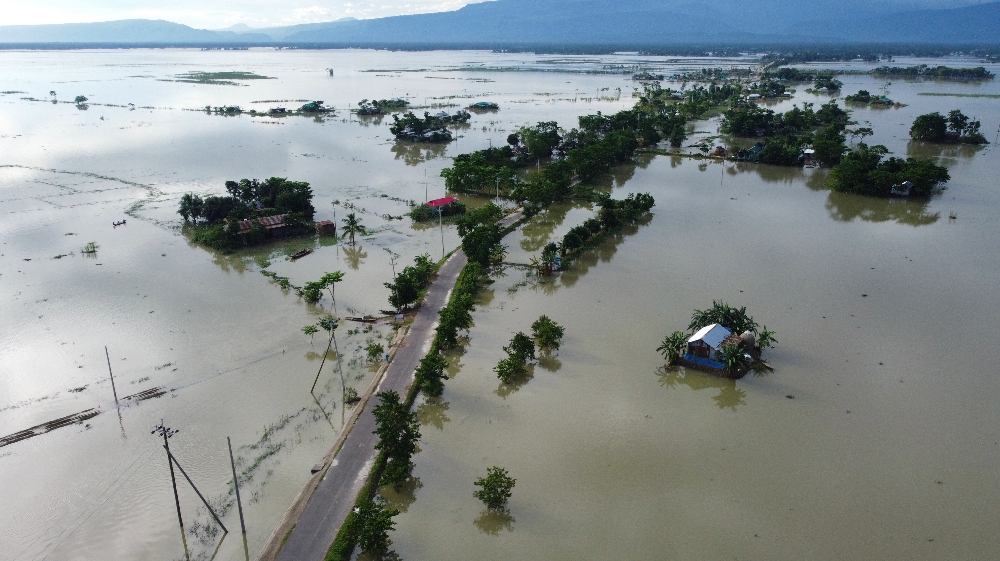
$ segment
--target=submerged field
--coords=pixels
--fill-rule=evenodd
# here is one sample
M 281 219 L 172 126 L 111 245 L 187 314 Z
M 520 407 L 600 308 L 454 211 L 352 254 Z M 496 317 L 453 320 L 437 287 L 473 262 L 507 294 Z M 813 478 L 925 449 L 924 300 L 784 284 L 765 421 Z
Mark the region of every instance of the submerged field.
M 884 82 L 849 74 L 842 93 L 885 88 L 904 109 L 855 109 L 853 116 L 896 154 L 932 157 L 952 171 L 948 189 L 926 202 L 876 200 L 829 192 L 824 169 L 777 168 L 646 154 L 601 180 L 616 198 L 647 191 L 656 198 L 653 218 L 585 254 L 567 272 L 541 280 L 513 266 L 481 295 L 467 343 L 449 358 L 451 378 L 441 399 L 417 402 L 423 433 L 412 484 L 401 494 L 383 491 L 401 510 L 391 547 L 403 559 L 777 558 L 987 559 L 997 547 L 1000 435 L 993 420 L 999 387 L 988 350 L 1000 307 L 995 149 L 909 144 L 906 134 L 915 115 L 958 108 L 981 120 L 989 141 L 1000 124 L 997 83 Z M 342 269 L 336 302 L 341 316 L 385 309 L 392 269 L 385 247 L 407 264 L 421 252 L 441 257 L 442 231 L 400 220 L 407 203 L 445 195 L 439 172 L 457 154 L 500 144 L 519 126 L 553 119 L 568 129 L 579 115 L 630 108 L 633 83 L 626 75 L 584 73 L 624 64 L 664 71 L 753 62 L 462 53 L 164 51 L 0 53 L 0 230 L 4 243 L 0 258 L 0 437 L 99 406 L 97 417 L 0 448 L 0 544 L 12 559 L 184 558 L 164 454 L 149 430 L 161 420 L 180 431 L 170 446 L 204 494 L 219 505 L 230 502 L 226 436 L 232 437 L 244 491 L 251 557 L 257 553 L 350 412 L 341 402 L 339 374 L 328 359 L 314 398 L 308 391 L 327 347 L 321 331 L 313 340 L 300 329 L 333 309 L 331 299 L 309 306 L 260 275 L 260 260 L 297 285 Z M 220 194 L 225 180 L 275 176 L 312 183 L 318 221 L 357 212 L 372 232 L 356 246 L 306 238 L 223 256 L 186 242 L 175 209 L 183 193 Z M 656 345 L 714 299 L 744 306 L 781 341 L 769 354 L 776 372 L 735 382 L 664 367 Z M 388 131 L 390 120 L 349 115 L 360 99 L 393 97 L 426 107 L 496 101 L 500 112 L 475 116 L 448 146 L 395 143 Z M 562 349 L 521 384 L 503 387 L 492 372 L 508 339 L 544 313 L 567 327 Z M 587 203 L 556 205 L 507 238 L 509 263 L 524 263 L 595 212 Z M 180 499 L 194 558 L 243 559 L 238 531 L 222 541 L 196 525 L 209 521 L 194 492 L 182 485 Z M 392 337 L 389 326 L 347 325 L 336 331 L 348 385 L 362 391 L 375 371 L 364 359 L 363 345 Z M 231 105 L 267 111 L 268 100 L 322 100 L 339 111 L 322 119 L 205 115 L 200 107 Z M 508 518 L 484 515 L 471 483 L 491 465 L 505 466 L 517 480 Z M 108 346 L 119 397 L 162 386 L 165 394 L 115 408 L 103 346 Z M 718 133 L 713 120 L 697 123 L 689 142 Z M 804 102 L 823 103 L 831 97 L 800 93 L 774 110 Z M 59 101 L 85 94 L 89 108 L 51 102 L 50 90 Z M 445 249 L 459 244 L 453 227 L 444 226 Z M 235 507 L 222 518 L 230 530 L 240 527 Z M 293 263 L 285 257 L 307 246 L 313 253 Z M 217 80 L 238 80 L 241 87 L 217 87 Z M 97 254 L 80 253 L 86 242 L 96 242 Z

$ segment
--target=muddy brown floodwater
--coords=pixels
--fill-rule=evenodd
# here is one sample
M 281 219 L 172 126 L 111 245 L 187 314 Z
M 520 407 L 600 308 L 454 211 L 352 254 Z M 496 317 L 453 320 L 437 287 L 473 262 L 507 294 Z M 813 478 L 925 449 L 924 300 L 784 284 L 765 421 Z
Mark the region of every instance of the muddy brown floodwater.
M 830 193 L 822 169 L 789 169 L 644 155 L 603 180 L 616 197 L 648 191 L 657 199 L 653 216 L 583 256 L 568 271 L 541 281 L 512 266 L 482 295 L 468 343 L 450 357 L 450 381 L 441 399 L 417 403 L 423 432 L 412 483 L 401 493 L 383 491 L 400 508 L 392 548 L 403 559 L 773 558 L 989 559 L 1000 547 L 1000 431 L 996 422 L 998 388 L 990 327 L 1000 321 L 998 156 L 994 147 L 959 149 L 910 144 L 906 132 L 916 114 L 957 108 L 982 120 L 988 137 L 1000 127 L 1000 99 L 926 96 L 919 93 L 1000 94 L 997 83 L 884 82 L 847 75 L 843 93 L 884 88 L 907 108 L 853 111 L 893 153 L 932 157 L 951 167 L 949 188 L 927 202 L 891 202 Z M 336 294 L 340 316 L 384 309 L 392 270 L 385 247 L 399 254 L 404 265 L 423 252 L 440 257 L 441 231 L 394 218 L 415 202 L 445 194 L 439 173 L 454 155 L 500 143 L 519 126 L 549 119 L 571 127 L 578 115 L 630 107 L 633 82 L 625 76 L 586 72 L 635 63 L 662 72 L 754 62 L 629 56 L 555 57 L 474 52 L 274 51 L 131 51 L 0 52 L 0 417 L 0 437 L 42 425 L 56 428 L 0 448 L 0 547 L 10 559 L 182 559 L 184 555 L 164 453 L 150 431 L 160 420 L 179 430 L 170 447 L 231 530 L 238 528 L 225 438 L 233 437 L 253 557 L 340 430 L 345 414 L 335 362 L 327 359 L 315 397 L 308 392 L 327 346 L 320 333 L 312 341 L 300 328 L 334 309 L 329 297 L 309 306 L 260 275 L 261 264 L 299 284 L 337 269 L 347 273 Z M 296 240 L 224 257 L 186 242 L 175 209 L 183 192 L 219 193 L 228 179 L 273 175 L 311 182 L 318 219 L 339 219 L 353 209 L 372 231 L 355 248 L 329 240 Z M 686 326 L 692 309 L 710 305 L 714 298 L 741 305 L 779 335 L 771 374 L 734 381 L 665 368 L 655 349 L 663 335 Z M 423 105 L 498 101 L 500 112 L 474 116 L 455 143 L 435 147 L 394 143 L 384 118 L 360 120 L 345 110 L 362 99 L 398 97 Z M 492 371 L 508 339 L 544 313 L 567 328 L 562 348 L 513 386 L 501 386 Z M 555 206 L 506 239 L 511 263 L 522 263 L 594 213 L 586 203 Z M 245 553 L 237 531 L 223 540 L 193 491 L 182 483 L 179 496 L 192 558 L 241 559 Z M 362 347 L 392 337 L 390 326 L 347 325 L 336 331 L 347 385 L 361 390 L 374 374 Z M 327 119 L 223 117 L 190 110 L 226 104 L 262 109 L 320 98 L 340 111 Z M 508 515 L 487 514 L 472 496 L 472 482 L 496 464 L 518 479 Z M 187 71 L 251 71 L 274 78 L 232 86 L 168 81 Z M 103 347 L 108 346 L 119 397 L 165 388 L 115 406 Z M 697 122 L 692 137 L 716 136 L 718 121 Z M 800 92 L 774 109 L 829 98 Z M 90 99 L 87 109 L 61 102 L 82 94 Z M 446 249 L 459 243 L 453 228 L 443 228 Z M 286 256 L 304 247 L 315 251 L 293 263 Z M 45 424 L 84 412 L 67 426 Z M 96 255 L 80 253 L 88 241 L 98 244 Z

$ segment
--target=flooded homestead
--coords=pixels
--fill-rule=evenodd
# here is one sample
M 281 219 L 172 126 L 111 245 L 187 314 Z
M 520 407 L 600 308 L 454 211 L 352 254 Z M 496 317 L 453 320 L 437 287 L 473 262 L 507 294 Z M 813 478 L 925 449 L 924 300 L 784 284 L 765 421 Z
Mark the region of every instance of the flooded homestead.
M 911 143 L 908 128 L 918 114 L 956 109 L 981 120 L 989 138 L 1000 126 L 999 84 L 892 80 L 847 74 L 841 94 L 885 91 L 901 108 L 850 107 L 852 120 L 875 131 L 865 142 L 885 145 L 894 155 L 928 157 L 950 169 L 946 189 L 927 200 L 880 200 L 828 190 L 828 170 L 643 153 L 597 180 L 614 198 L 649 192 L 657 201 L 650 218 L 625 228 L 554 276 L 537 277 L 523 265 L 598 211 L 589 201 L 556 203 L 504 238 L 509 266 L 477 295 L 474 325 L 449 361 L 444 394 L 415 403 L 422 435 L 409 484 L 380 492 L 399 511 L 390 547 L 401 559 L 770 558 L 990 559 L 1000 547 L 1000 443 L 995 401 L 1000 389 L 985 327 L 1000 321 L 997 148 Z M 249 557 L 256 557 L 317 463 L 336 440 L 354 405 L 343 403 L 341 373 L 323 332 L 302 331 L 335 310 L 329 293 L 311 305 L 260 272 L 265 268 L 299 286 L 337 270 L 337 316 L 365 316 L 386 309 L 395 253 L 398 267 L 427 252 L 435 261 L 461 243 L 454 224 L 411 223 L 408 204 L 447 196 L 440 172 L 459 154 L 503 144 L 518 127 L 552 120 L 569 130 L 581 115 L 616 112 L 634 105 L 632 76 L 600 72 L 607 66 L 638 65 L 663 75 L 710 66 L 753 65 L 756 61 L 618 55 L 573 57 L 475 52 L 203 50 L 0 52 L 0 308 L 0 435 L 34 434 L 0 446 L 0 543 L 7 559 L 184 559 L 244 559 L 226 437 L 231 437 L 246 519 Z M 226 254 L 192 243 L 176 210 L 184 193 L 225 194 L 225 181 L 270 177 L 310 182 L 317 221 L 359 216 L 367 230 L 354 245 L 329 237 L 296 237 Z M 657 345 L 715 299 L 743 307 L 778 334 L 769 372 L 732 381 L 684 368 L 665 368 Z M 360 100 L 398 98 L 435 114 L 483 101 L 498 103 L 498 112 L 475 113 L 448 144 L 397 143 L 388 130 L 393 119 L 350 114 Z M 493 370 L 512 335 L 529 327 L 543 313 L 566 328 L 562 345 L 512 384 L 500 383 Z M 336 333 L 345 385 L 363 392 L 378 369 L 365 348 L 393 340 L 393 325 L 342 322 Z M 150 432 L 160 421 L 177 432 L 170 449 L 231 532 L 224 538 L 191 486 L 178 476 L 183 542 L 162 441 Z M 505 513 L 488 513 L 473 495 L 473 482 L 495 464 L 518 480 Z M 319 100 L 335 110 L 332 114 L 273 116 L 264 112 Z M 769 108 L 779 111 L 839 97 L 799 90 Z M 186 81 L 188 73 L 236 70 L 269 79 Z M 718 135 L 718 114 L 690 126 L 687 144 Z M 203 110 L 230 104 L 248 110 L 237 116 Z M 458 194 L 471 208 L 486 200 Z

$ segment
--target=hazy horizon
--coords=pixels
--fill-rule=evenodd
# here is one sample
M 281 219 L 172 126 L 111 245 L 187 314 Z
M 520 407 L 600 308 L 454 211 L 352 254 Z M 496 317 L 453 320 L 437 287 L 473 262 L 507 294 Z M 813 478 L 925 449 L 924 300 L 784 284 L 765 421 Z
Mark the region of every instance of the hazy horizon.
M 37 25 L 71 23 L 88 23 L 134 19 L 164 20 L 189 26 L 198 29 L 225 30 L 235 25 L 244 25 L 256 29 L 333 21 L 344 18 L 371 19 L 402 15 L 454 11 L 470 4 L 480 3 L 484 0 L 384 0 L 380 2 L 352 2 L 348 0 L 293 0 L 282 2 L 271 0 L 218 0 L 206 8 L 205 3 L 194 0 L 178 0 L 153 6 L 141 0 L 1 0 L 0 4 L 4 9 L 5 25 Z M 872 5 L 881 4 L 902 8 L 943 8 L 992 3 L 997 0 L 872 0 L 864 4 Z M 677 5 L 718 4 L 706 0 L 663 0 L 663 5 Z M 831 4 L 847 6 L 857 0 L 833 0 Z M 767 0 L 757 3 L 767 5 Z

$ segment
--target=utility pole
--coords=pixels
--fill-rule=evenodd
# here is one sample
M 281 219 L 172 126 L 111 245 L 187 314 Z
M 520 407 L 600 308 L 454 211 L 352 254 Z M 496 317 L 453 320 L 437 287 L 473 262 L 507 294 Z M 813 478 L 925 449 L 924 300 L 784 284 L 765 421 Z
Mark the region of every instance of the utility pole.
M 108 350 L 105 345 L 106 357 L 109 369 L 109 373 L 111 380 L 116 406 L 120 403 L 118 399 L 110 361 Z
M 396 260 L 400 255 L 392 252 L 390 248 L 382 248 L 389 254 L 391 265 L 392 264 L 394 283 L 396 279 L 396 275 L 395 268 Z
M 227 443 L 230 457 L 233 476 L 233 483 L 239 511 L 242 533 L 244 537 L 244 542 L 246 539 L 246 531 L 243 511 L 241 501 L 238 480 L 235 468 L 235 464 L 232 450 L 230 437 L 227 436 Z
M 327 349 L 323 356 L 323 359 L 317 373 L 316 377 L 310 391 L 311 394 L 313 392 L 317 383 L 323 367 L 325 364 L 326 356 L 328 355 L 331 345 L 334 340 L 334 331 L 338 324 L 334 321 L 331 326 L 330 330 L 331 334 Z M 339 352 L 338 357 L 339 359 Z
M 439 216 L 439 224 L 441 233 L 442 249 L 442 260 L 445 254 L 445 250 L 443 232 L 443 205 L 438 206 Z
M 206 508 L 225 533 L 228 533 L 228 529 L 223 524 L 217 515 L 197 488 L 191 479 L 186 473 L 182 466 L 179 463 L 174 455 L 167 449 L 168 456 L 174 463 L 202 501 Z
M 164 426 L 161 418 L 161 423 L 152 430 L 151 434 L 159 433 L 163 437 L 164 447 L 167 451 L 168 457 L 168 466 L 169 466 L 175 500 L 175 502 L 180 528 L 185 541 L 185 551 L 186 549 L 186 540 L 178 494 L 174 470 L 170 455 L 168 439 L 179 432 L 179 430 L 175 430 Z

